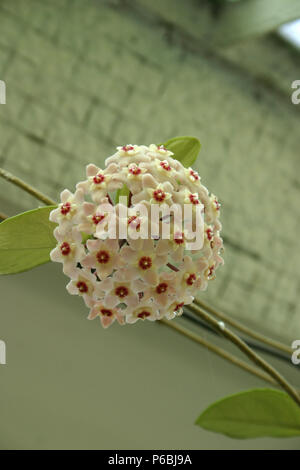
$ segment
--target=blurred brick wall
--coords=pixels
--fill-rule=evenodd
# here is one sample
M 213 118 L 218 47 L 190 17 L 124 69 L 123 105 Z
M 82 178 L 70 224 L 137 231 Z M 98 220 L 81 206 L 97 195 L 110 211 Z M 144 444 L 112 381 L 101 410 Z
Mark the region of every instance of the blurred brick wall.
M 271 38 L 256 40 L 214 53 L 202 47 L 195 37 L 181 34 L 181 29 L 160 19 L 158 11 L 148 16 L 146 9 L 141 16 L 138 3 L 88 0 L 2 0 L 0 6 L 0 78 L 7 84 L 7 105 L 0 105 L 0 166 L 23 178 L 54 198 L 65 187 L 73 189 L 76 182 L 84 176 L 84 166 L 91 161 L 99 165 L 119 144 L 160 142 L 176 135 L 194 135 L 200 138 L 203 146 L 198 166 L 204 184 L 221 198 L 226 251 L 224 267 L 204 297 L 225 310 L 254 324 L 260 321 L 267 330 L 293 339 L 300 335 L 299 311 L 297 297 L 300 288 L 299 215 L 300 164 L 299 159 L 299 109 L 290 103 L 289 88 L 299 68 L 299 57 Z M 1 211 L 10 201 L 19 210 L 31 209 L 37 202 L 0 180 Z M 202 15 L 198 3 L 186 2 L 191 15 Z

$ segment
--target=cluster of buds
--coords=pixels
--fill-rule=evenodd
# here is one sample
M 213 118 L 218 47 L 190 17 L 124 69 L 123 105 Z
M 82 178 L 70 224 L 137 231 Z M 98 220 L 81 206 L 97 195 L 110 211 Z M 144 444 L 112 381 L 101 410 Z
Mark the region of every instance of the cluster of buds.
M 89 319 L 99 317 L 103 326 L 107 327 L 116 320 L 121 324 L 134 323 L 139 319 L 152 321 L 164 318 L 170 319 L 182 314 L 183 306 L 191 303 L 197 293 L 206 289 L 208 282 L 215 278 L 216 269 L 223 261 L 220 255 L 223 244 L 220 235 L 221 225 L 219 221 L 220 203 L 202 184 L 198 173 L 191 168 L 186 168 L 172 157 L 173 153 L 164 147 L 153 145 L 148 146 L 127 145 L 117 148 L 117 152 L 106 160 L 103 170 L 92 164 L 87 166 L 86 180 L 77 184 L 75 194 L 65 189 L 61 194 L 61 203 L 50 215 L 50 220 L 57 223 L 54 234 L 58 243 L 51 253 L 51 260 L 63 263 L 63 271 L 71 279 L 66 288 L 70 294 L 80 295 L 90 310 Z M 201 213 L 201 245 L 190 244 L 190 231 L 200 226 L 198 222 L 193 221 L 187 230 L 176 215 L 187 205 L 193 215 L 196 210 Z M 178 207 L 166 216 L 161 214 L 155 222 L 150 214 L 154 205 L 157 209 Z M 122 203 L 116 196 L 125 185 L 127 192 L 126 203 Z M 164 224 L 168 226 L 168 237 L 162 236 Z M 142 227 L 147 229 L 146 236 L 142 235 Z

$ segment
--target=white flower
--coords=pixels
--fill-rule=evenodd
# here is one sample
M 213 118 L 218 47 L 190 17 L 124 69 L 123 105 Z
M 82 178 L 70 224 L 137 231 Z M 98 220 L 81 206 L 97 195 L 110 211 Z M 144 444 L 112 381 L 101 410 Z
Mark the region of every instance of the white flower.
M 61 230 L 58 226 L 54 231 L 54 235 L 58 243 L 56 247 L 50 253 L 50 259 L 55 262 L 59 262 L 63 263 L 63 270 L 66 275 L 72 276 L 76 270 L 77 264 L 80 263 L 85 256 L 85 251 L 82 242 L 82 237 L 80 232 L 75 228 L 68 232 L 61 231 Z
M 58 206 L 58 208 L 51 211 L 49 219 L 53 222 L 59 223 L 63 226 L 68 225 L 72 222 L 77 222 L 80 215 L 81 209 L 84 199 L 84 191 L 78 188 L 74 194 L 66 189 L 60 194 L 61 202 Z
M 81 296 L 90 311 L 88 319 L 99 318 L 103 327 L 107 327 L 116 321 L 121 325 L 142 320 L 154 321 L 164 318 L 171 319 L 182 314 L 184 306 L 190 304 L 198 293 L 206 289 L 209 282 L 215 278 L 217 269 L 223 262 L 222 256 L 223 242 L 221 237 L 220 204 L 201 182 L 199 174 L 192 168 L 184 168 L 182 164 L 172 157 L 173 153 L 161 145 L 129 145 L 117 147 L 117 152 L 107 158 L 103 170 L 92 163 L 86 167 L 86 180 L 77 184 L 75 194 L 65 189 L 61 194 L 61 203 L 50 213 L 50 220 L 58 224 L 53 232 L 58 244 L 50 253 L 51 260 L 63 263 L 63 271 L 70 278 L 67 289 L 70 294 Z M 204 222 L 202 243 L 190 251 L 190 232 L 195 232 L 200 214 Z M 116 204 L 116 191 L 125 184 L 129 191 L 128 208 L 122 200 Z M 178 219 L 186 204 L 190 210 L 190 215 L 185 213 L 182 225 Z M 153 221 L 151 216 L 156 211 L 159 217 Z M 164 227 L 171 236 L 165 238 Z M 190 227 L 184 223 L 191 221 Z
M 109 276 L 117 266 L 118 260 L 119 260 L 118 249 L 119 247 L 118 240 L 109 239 L 104 241 L 102 240 L 87 240 L 86 245 L 89 253 L 85 257 L 81 262 L 82 266 L 89 269 L 95 269 L 98 276 L 101 280 Z
M 139 305 L 139 306 L 134 308 L 128 309 L 127 308 L 125 312 L 126 314 L 126 322 L 131 324 L 134 323 L 139 320 L 145 320 L 154 321 L 158 319 L 159 319 L 157 310 L 151 300 L 142 300 Z

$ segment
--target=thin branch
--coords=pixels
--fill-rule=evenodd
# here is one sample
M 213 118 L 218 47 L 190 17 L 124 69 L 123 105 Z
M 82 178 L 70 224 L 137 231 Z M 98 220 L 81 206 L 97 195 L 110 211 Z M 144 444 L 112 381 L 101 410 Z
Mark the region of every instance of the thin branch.
M 267 337 L 245 326 L 239 322 L 229 317 L 224 313 L 219 311 L 202 301 L 195 299 L 193 303 L 200 307 L 201 307 L 219 319 L 230 325 L 236 329 L 253 338 L 267 345 L 291 355 L 293 353 L 293 349 L 284 344 L 280 342 Z
M 197 312 L 202 319 L 209 324 L 222 335 L 235 345 L 254 363 L 266 372 L 288 393 L 300 407 L 300 396 L 295 388 L 275 369 L 262 358 L 258 355 L 243 341 L 234 333 L 226 327 L 224 323 L 219 321 L 215 319 L 209 314 L 199 307 L 192 304 L 189 306 L 192 311 Z
M 171 321 L 164 319 L 160 319 L 161 323 L 173 329 L 191 339 L 199 344 L 203 346 L 217 355 L 226 360 L 261 379 L 271 384 L 277 384 L 277 382 L 267 374 L 263 372 L 258 368 L 254 367 L 239 359 L 235 356 L 207 341 L 195 333 L 185 328 L 180 325 L 175 321 Z
M 14 184 L 30 194 L 42 202 L 46 205 L 56 205 L 57 203 L 33 187 L 26 183 L 22 180 L 12 174 L 1 168 L 0 169 L 0 176 L 6 180 Z

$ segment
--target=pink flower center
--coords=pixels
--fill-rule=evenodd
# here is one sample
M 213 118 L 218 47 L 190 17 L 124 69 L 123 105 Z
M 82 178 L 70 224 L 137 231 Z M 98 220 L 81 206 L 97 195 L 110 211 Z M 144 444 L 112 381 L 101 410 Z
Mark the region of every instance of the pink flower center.
M 198 173 L 193 170 L 190 170 L 190 174 L 194 179 L 195 180 L 199 180 L 199 177 Z
M 127 287 L 123 286 L 120 286 L 116 288 L 115 291 L 116 296 L 121 297 L 119 298 L 123 298 L 127 296 L 129 292 Z
M 67 202 L 61 205 L 61 214 L 63 215 L 67 215 L 71 210 L 71 203 L 69 202 Z
M 99 184 L 103 183 L 104 179 L 105 181 L 105 176 L 102 174 L 100 173 L 98 174 L 93 177 L 93 181 L 95 184 Z
M 143 256 L 139 261 L 139 267 L 144 270 L 151 268 L 152 264 L 152 260 L 151 258 L 147 256 Z
M 143 319 L 144 319 L 150 316 L 151 314 L 151 313 L 147 311 L 144 311 L 140 312 L 137 316 L 138 318 Z
M 160 189 L 153 191 L 153 196 L 156 201 L 160 202 L 164 201 L 164 200 L 166 197 L 166 195 L 164 191 Z
M 191 286 L 192 285 L 193 285 L 196 280 L 196 275 L 197 274 L 194 273 L 190 274 L 186 280 L 186 283 Z
M 129 172 L 133 175 L 137 175 L 141 174 L 142 171 L 140 167 L 139 169 L 139 167 L 135 165 L 136 166 L 132 166 L 129 168 Z
M 156 288 L 156 292 L 159 294 L 164 293 L 166 292 L 168 288 L 168 284 L 164 282 L 160 283 Z
M 109 317 L 113 316 L 113 312 L 111 310 L 103 308 L 101 308 L 100 311 L 103 316 L 105 316 Z
M 77 289 L 78 287 L 79 292 L 83 293 L 87 293 L 88 292 L 88 288 L 87 284 L 83 281 L 78 281 L 76 285 Z
M 63 256 L 68 256 L 70 254 L 71 250 L 70 244 L 68 242 L 64 242 L 60 245 L 60 249 Z
M 134 150 L 134 147 L 130 145 L 126 145 L 122 147 L 122 150 L 125 152 L 127 152 L 131 150 Z
M 190 194 L 189 197 L 191 203 L 195 205 L 199 204 L 199 200 L 197 196 L 193 194 Z
M 171 167 L 168 163 L 167 161 L 162 161 L 161 160 L 160 165 L 163 169 L 167 171 L 171 171 Z
M 95 214 L 92 218 L 94 224 L 96 225 L 100 223 L 105 217 L 105 215 L 103 214 Z
M 160 145 L 156 148 L 158 148 L 158 150 L 166 150 L 166 149 L 164 145 Z
M 105 264 L 109 262 L 110 256 L 108 252 L 104 250 L 100 250 L 96 255 L 96 256 L 98 263 L 103 264 Z

